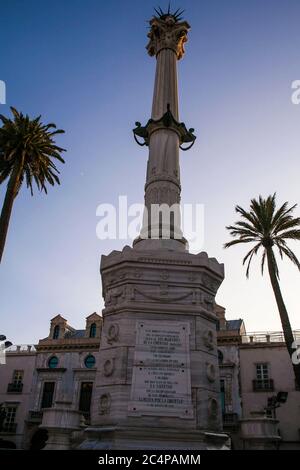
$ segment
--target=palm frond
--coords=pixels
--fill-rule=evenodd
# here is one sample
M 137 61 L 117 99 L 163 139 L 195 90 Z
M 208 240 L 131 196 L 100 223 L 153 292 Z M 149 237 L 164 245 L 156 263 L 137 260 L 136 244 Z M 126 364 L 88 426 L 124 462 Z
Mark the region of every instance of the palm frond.
M 253 249 L 249 251 L 247 255 L 244 257 L 243 261 L 243 265 L 245 264 L 248 259 L 248 262 L 246 272 L 246 277 L 249 278 L 249 274 L 251 262 L 254 255 L 256 255 L 260 247 L 262 246 L 261 243 L 258 243 Z
M 59 184 L 59 171 L 53 161 L 56 160 L 64 164 L 65 162 L 61 155 L 66 150 L 56 144 L 54 140 L 56 135 L 64 133 L 63 129 L 57 129 L 56 123 L 42 124 L 40 115 L 33 119 L 11 107 L 13 119 L 9 119 L 4 116 L 0 115 L 0 118 L 3 124 L 0 130 L 0 184 L 6 180 L 15 166 L 23 162 L 22 174 L 20 178 L 20 183 L 25 179 L 27 186 L 33 194 L 33 181 L 39 190 L 47 192 L 46 184 L 54 185 L 55 183 Z
M 224 248 L 228 248 L 234 245 L 243 243 L 247 243 L 252 242 L 257 240 L 250 238 L 252 239 L 239 239 L 233 240 L 224 244 Z
M 281 234 L 279 233 L 289 229 L 295 228 L 299 228 L 300 226 L 300 218 L 293 218 L 290 216 L 288 217 L 286 217 L 278 222 L 277 226 L 276 227 L 273 231 L 273 232 L 274 235 Z
M 275 213 L 272 222 L 272 229 L 275 229 L 279 220 L 288 215 L 290 215 L 297 206 L 297 204 L 289 208 L 288 207 L 288 202 L 286 201 Z
M 276 277 L 279 278 L 279 271 L 275 255 L 272 246 L 277 247 L 281 258 L 287 256 L 300 270 L 300 265 L 296 256 L 293 252 L 287 245 L 286 240 L 300 240 L 300 217 L 294 218 L 292 214 L 297 205 L 289 206 L 287 201 L 276 211 L 276 193 L 265 198 L 260 195 L 257 199 L 251 199 L 249 212 L 239 206 L 235 206 L 235 211 L 241 216 L 242 220 L 237 221 L 234 225 L 226 226 L 234 240 L 225 243 L 224 248 L 243 243 L 258 242 L 247 254 L 243 260 L 243 264 L 247 263 L 246 276 L 248 277 L 253 256 L 257 254 L 260 247 L 264 248 L 261 261 L 261 272 L 264 273 L 264 268 L 266 259 L 273 264 Z
M 282 234 L 276 236 L 276 239 L 281 240 L 285 239 L 300 240 L 300 230 L 287 230 L 287 231 L 282 233 Z
M 298 259 L 294 253 L 291 249 L 285 246 L 281 246 L 280 248 L 281 252 L 283 252 L 292 262 L 292 263 L 296 265 L 299 271 L 300 271 L 300 263 Z

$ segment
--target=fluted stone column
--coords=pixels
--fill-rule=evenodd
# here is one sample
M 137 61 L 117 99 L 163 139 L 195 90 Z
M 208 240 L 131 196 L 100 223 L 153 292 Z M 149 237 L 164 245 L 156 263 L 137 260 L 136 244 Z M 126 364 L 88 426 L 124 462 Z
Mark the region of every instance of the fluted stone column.
M 178 92 L 177 69 L 178 54 L 175 48 L 173 49 L 162 47 L 157 53 L 157 58 L 155 82 L 152 109 L 152 119 L 156 120 L 162 117 L 162 115 L 166 112 L 168 103 L 176 120 L 179 120 L 178 101 Z M 174 47 L 178 47 L 174 39 Z

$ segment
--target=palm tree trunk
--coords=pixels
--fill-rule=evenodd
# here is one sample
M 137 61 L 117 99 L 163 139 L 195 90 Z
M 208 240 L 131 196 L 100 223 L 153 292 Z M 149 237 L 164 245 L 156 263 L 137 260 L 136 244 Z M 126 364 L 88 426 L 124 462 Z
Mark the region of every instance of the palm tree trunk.
M 287 310 L 284 303 L 275 269 L 274 262 L 274 255 L 272 247 L 268 247 L 267 252 L 268 270 L 274 294 L 276 299 L 277 305 L 279 312 L 282 326 L 287 349 L 291 358 L 296 349 L 293 347 L 294 339 L 293 334 Z M 300 388 L 300 364 L 296 364 L 292 363 L 294 371 L 296 382 L 298 387 Z
M 16 165 L 12 172 L 8 183 L 5 197 L 1 213 L 0 220 L 0 264 L 1 262 L 5 245 L 5 243 L 8 231 L 9 223 L 12 211 L 14 200 L 18 192 L 19 187 L 19 183 L 22 165 Z

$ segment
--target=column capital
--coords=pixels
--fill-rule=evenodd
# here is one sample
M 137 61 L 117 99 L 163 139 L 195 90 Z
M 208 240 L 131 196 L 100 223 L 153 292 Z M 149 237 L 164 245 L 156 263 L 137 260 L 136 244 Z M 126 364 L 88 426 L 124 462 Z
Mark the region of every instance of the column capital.
M 180 22 L 174 14 L 165 14 L 158 17 L 155 16 L 149 21 L 150 25 L 150 32 L 148 33 L 149 41 L 148 45 L 146 47 L 150 56 L 157 56 L 160 51 L 164 49 L 170 49 L 174 51 L 179 61 L 182 58 L 185 52 L 184 43 L 187 42 L 187 34 L 191 26 L 185 21 Z

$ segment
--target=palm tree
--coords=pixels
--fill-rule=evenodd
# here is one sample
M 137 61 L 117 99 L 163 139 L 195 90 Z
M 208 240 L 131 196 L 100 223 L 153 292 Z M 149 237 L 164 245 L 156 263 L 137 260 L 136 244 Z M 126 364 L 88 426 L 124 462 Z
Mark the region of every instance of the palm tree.
M 264 199 L 260 196 L 258 200 L 252 198 L 249 212 L 245 210 L 240 206 L 236 206 L 235 210 L 243 219 L 235 223 L 235 225 L 226 227 L 235 239 L 225 244 L 224 247 L 227 248 L 240 243 L 255 243 L 254 247 L 247 253 L 243 260 L 243 265 L 247 262 L 246 276 L 249 277 L 249 272 L 252 259 L 262 248 L 261 270 L 263 276 L 265 262 L 267 261 L 268 270 L 271 283 L 279 312 L 285 340 L 288 352 L 291 358 L 295 351 L 293 334 L 289 319 L 287 310 L 282 296 L 279 283 L 279 272 L 274 250 L 276 247 L 282 260 L 284 254 L 300 271 L 300 264 L 296 256 L 288 246 L 286 240 L 300 240 L 300 218 L 294 218 L 292 214 L 297 205 L 289 207 L 287 201 L 278 209 L 276 209 L 276 194 Z M 294 371 L 297 384 L 300 388 L 300 364 L 293 364 Z
M 53 162 L 55 159 L 64 163 L 61 153 L 65 150 L 55 145 L 53 138 L 56 134 L 64 133 L 64 130 L 56 129 L 56 125 L 52 123 L 45 125 L 40 122 L 41 116 L 31 120 L 28 115 L 24 115 L 11 106 L 13 116 L 12 120 L 0 114 L 0 119 L 3 125 L 0 129 L 0 184 L 8 179 L 7 189 L 0 218 L 0 264 L 2 258 L 11 215 L 14 201 L 25 178 L 27 186 L 33 195 L 33 185 L 34 181 L 39 190 L 47 193 L 46 183 L 48 183 L 53 186 L 55 183 L 60 184 L 57 174 L 58 170 Z

